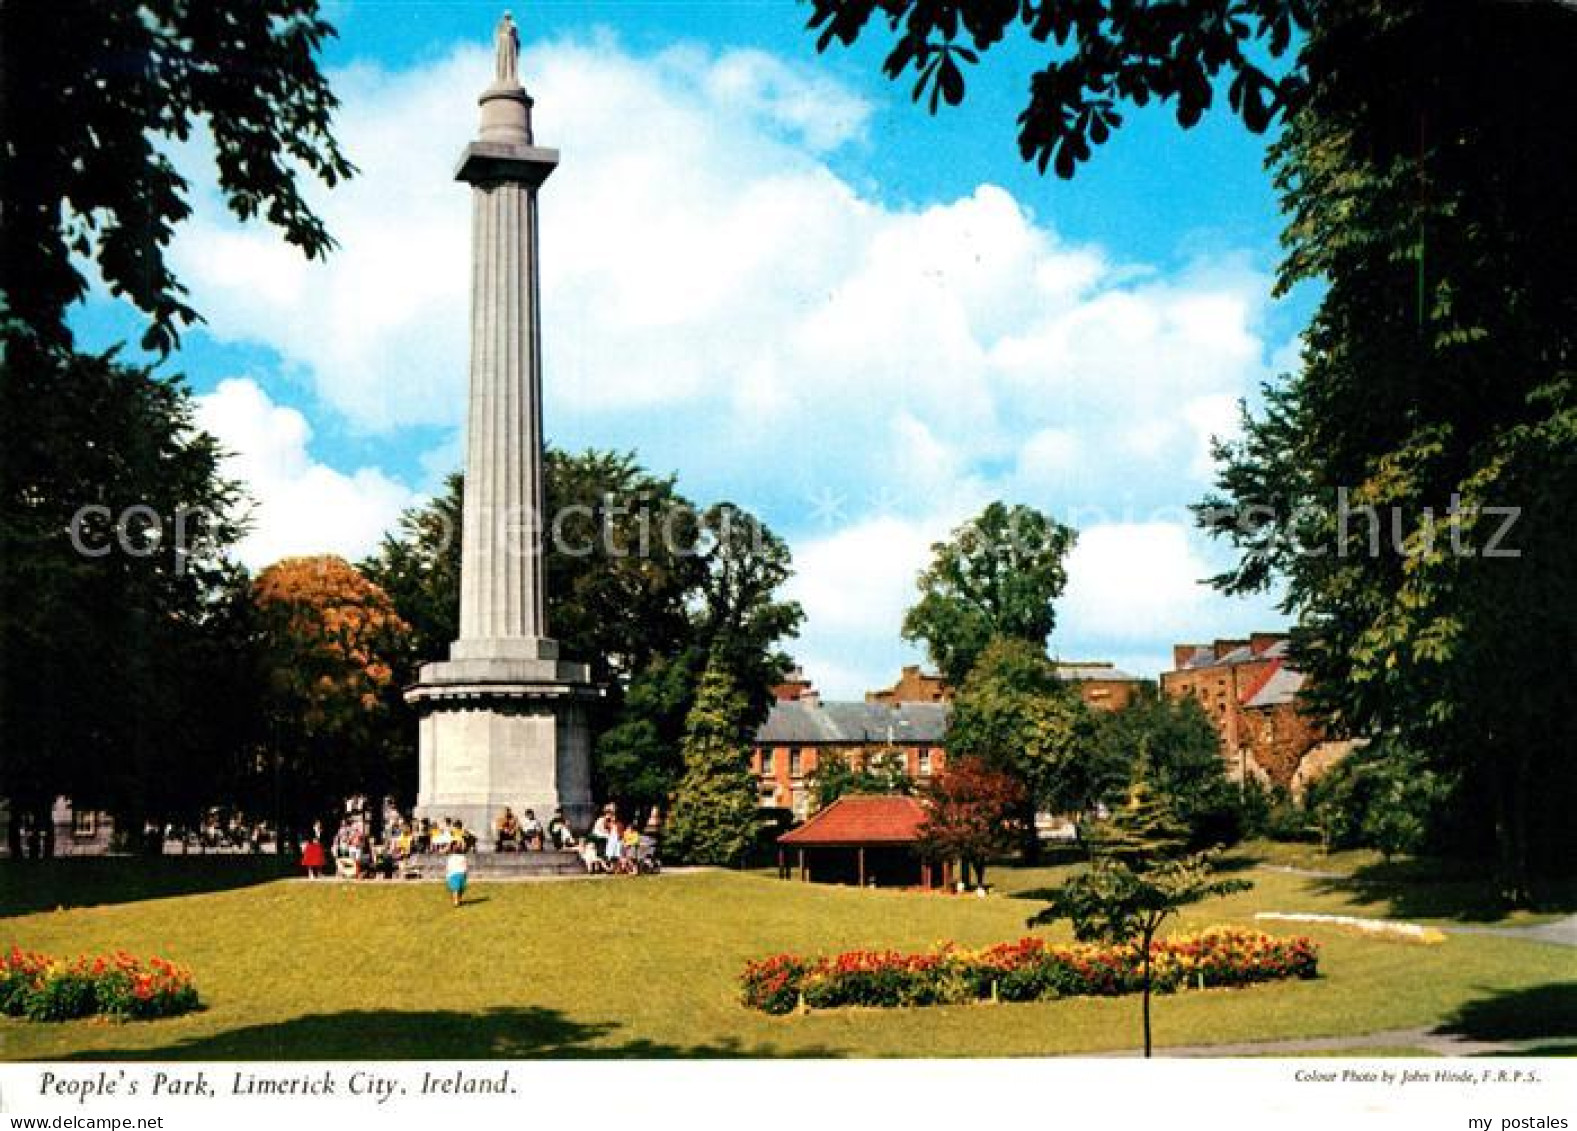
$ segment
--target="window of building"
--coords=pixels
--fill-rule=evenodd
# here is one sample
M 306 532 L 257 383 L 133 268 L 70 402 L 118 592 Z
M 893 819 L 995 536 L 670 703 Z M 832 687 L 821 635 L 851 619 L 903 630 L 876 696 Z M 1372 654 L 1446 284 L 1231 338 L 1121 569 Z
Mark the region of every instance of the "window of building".
M 81 838 L 90 838 L 97 834 L 97 814 L 90 810 L 73 810 L 73 836 Z
M 789 749 L 789 773 L 791 777 L 797 778 L 802 775 L 802 758 L 801 751 L 798 747 Z
M 917 774 L 922 777 L 932 775 L 932 757 L 931 750 L 927 747 L 920 747 L 917 752 Z

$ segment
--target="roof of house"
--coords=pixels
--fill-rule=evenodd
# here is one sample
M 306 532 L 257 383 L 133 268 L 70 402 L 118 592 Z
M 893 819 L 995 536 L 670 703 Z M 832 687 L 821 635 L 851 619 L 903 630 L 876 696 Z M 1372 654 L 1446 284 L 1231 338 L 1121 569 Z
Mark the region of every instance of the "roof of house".
M 817 847 L 899 844 L 911 844 L 917 841 L 926 817 L 924 806 L 914 797 L 849 795 L 838 799 L 798 827 L 779 837 L 779 843 L 786 846 Z
M 1216 658 L 1212 648 L 1205 646 L 1196 647 L 1193 653 L 1177 670 L 1189 670 L 1221 666 L 1227 666 L 1255 661 L 1284 659 L 1288 652 L 1288 641 L 1281 638 L 1257 653 L 1248 645 L 1239 646 Z
M 1140 677 L 1117 668 L 1110 662 L 1057 662 L 1055 666 L 1059 678 L 1071 681 L 1088 681 L 1097 680 L 1117 682 L 1140 682 Z
M 1279 658 L 1266 673 L 1256 683 L 1245 690 L 1241 700 L 1243 706 L 1250 709 L 1271 707 L 1293 703 L 1305 682 L 1304 674 L 1286 666 Z
M 813 745 L 891 743 L 898 744 L 941 744 L 944 739 L 950 707 L 941 703 L 897 703 L 788 701 L 774 703 L 766 720 L 757 730 L 755 742 L 762 745 Z

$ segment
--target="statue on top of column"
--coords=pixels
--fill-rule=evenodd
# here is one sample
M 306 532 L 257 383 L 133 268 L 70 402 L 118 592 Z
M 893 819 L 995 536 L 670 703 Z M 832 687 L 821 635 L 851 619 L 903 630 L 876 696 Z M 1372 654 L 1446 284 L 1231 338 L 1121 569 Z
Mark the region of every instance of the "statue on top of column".
M 498 24 L 495 34 L 495 53 L 496 79 L 499 84 L 519 85 L 518 67 L 519 39 L 517 29 L 511 13 L 506 11 Z

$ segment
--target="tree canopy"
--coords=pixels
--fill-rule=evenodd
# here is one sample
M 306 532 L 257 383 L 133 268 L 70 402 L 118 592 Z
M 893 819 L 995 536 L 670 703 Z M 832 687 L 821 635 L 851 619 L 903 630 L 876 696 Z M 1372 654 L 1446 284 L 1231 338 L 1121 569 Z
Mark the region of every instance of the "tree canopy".
M 1263 410 L 1246 415 L 1242 440 L 1220 446 L 1218 491 L 1199 508 L 1202 522 L 1239 548 L 1239 560 L 1216 584 L 1234 593 L 1285 585 L 1285 607 L 1297 617 L 1294 659 L 1311 677 L 1308 703 L 1337 733 L 1394 738 L 1460 787 L 1454 807 L 1467 852 L 1496 843 L 1508 895 L 1526 897 L 1530 872 L 1568 867 L 1577 854 L 1569 813 L 1577 795 L 1568 760 L 1577 740 L 1571 681 L 1559 678 L 1577 644 L 1577 537 L 1569 517 L 1577 500 L 1577 326 L 1577 217 L 1548 187 L 1577 167 L 1577 92 L 1564 74 L 1577 51 L 1577 11 L 1559 6 L 1351 2 L 1328 10 L 1309 37 L 1310 88 L 1271 155 L 1288 222 L 1280 287 L 1320 279 L 1326 287 L 1304 341 L 1301 369 L 1268 387 Z
M 175 346 L 180 328 L 200 319 L 165 257 L 176 226 L 191 215 L 190 187 L 171 151 L 191 139 L 199 123 L 210 133 L 219 192 L 236 217 L 265 219 L 308 256 L 322 257 L 334 243 L 302 194 L 302 173 L 331 187 L 354 172 L 329 130 L 336 103 L 316 56 L 334 30 L 319 14 L 317 0 L 252 0 L 238 5 L 162 0 L 58 0 L 52 3 L 7 3 L 0 7 L 0 113 L 7 123 L 0 151 L 0 286 L 6 310 L 46 344 L 68 344 L 65 310 L 86 295 L 88 284 L 76 262 L 91 258 L 111 293 L 128 299 L 149 319 L 143 346 L 166 352 Z
M 357 792 L 375 798 L 393 795 L 413 768 L 408 752 L 413 738 L 398 705 L 400 685 L 395 678 L 397 661 L 406 648 L 409 629 L 386 594 L 343 559 L 333 556 L 287 558 L 261 571 L 254 584 L 265 696 L 267 737 L 282 780 L 281 817 L 298 827 Z
M 1032 857 L 1039 849 L 1034 819 L 1037 809 L 1058 813 L 1081 813 L 1098 801 L 1102 781 L 1091 757 L 1095 747 L 1096 725 L 1092 713 L 1075 690 L 1057 678 L 1055 667 L 1040 649 L 1021 640 L 1002 638 L 989 644 L 956 694 L 947 734 L 948 757 L 978 758 L 985 766 L 1009 774 L 1024 787 L 1024 807 L 1020 815 L 1026 854 Z
M 992 768 L 979 758 L 965 757 L 950 760 L 944 770 L 926 785 L 927 816 L 920 835 L 920 851 L 933 859 L 960 861 L 960 880 L 967 886 L 984 886 L 987 865 L 993 857 L 1013 849 L 1022 834 L 1025 789 L 1013 775 Z
M 242 531 L 231 519 L 240 489 L 220 474 L 218 444 L 194 425 L 190 396 L 182 383 L 118 361 L 113 353 L 89 357 L 16 339 L 0 356 L 0 418 L 7 422 L 8 441 L 0 445 L 0 790 L 14 814 L 44 821 L 57 794 L 116 813 L 126 826 L 188 816 L 228 774 L 232 757 L 248 737 L 249 659 L 244 637 L 245 581 L 224 555 Z
M 901 631 L 905 640 L 925 643 L 932 660 L 955 687 L 960 685 L 989 643 L 998 638 L 1021 640 L 1042 651 L 1055 624 L 1054 602 L 1067 584 L 1065 560 L 1077 537 L 1074 531 L 1033 508 L 991 502 L 980 514 L 954 531 L 950 540 L 932 545 L 932 561 L 916 581 L 922 597 L 906 614 Z

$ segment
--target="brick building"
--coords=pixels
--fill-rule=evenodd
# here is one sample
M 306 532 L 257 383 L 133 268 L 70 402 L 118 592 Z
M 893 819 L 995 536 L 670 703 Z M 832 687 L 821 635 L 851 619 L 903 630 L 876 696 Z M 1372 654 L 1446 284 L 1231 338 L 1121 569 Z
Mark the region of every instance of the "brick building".
M 754 738 L 750 764 L 760 783 L 760 803 L 763 807 L 788 809 L 798 821 L 808 816 L 812 808 L 808 780 L 825 758 L 841 755 L 855 768 L 862 768 L 875 758 L 896 759 L 909 777 L 924 782 L 944 768 L 946 755 L 943 746 L 949 707 L 941 703 L 822 702 L 815 692 L 796 699 L 776 702 Z
M 1069 662 L 1059 661 L 1054 664 L 1059 678 L 1076 684 L 1085 703 L 1094 710 L 1118 711 L 1126 708 L 1138 693 L 1145 680 L 1116 668 L 1112 662 L 1089 661 Z
M 1081 696 L 1090 707 L 1100 710 L 1120 710 L 1132 701 L 1143 681 L 1105 661 L 1057 661 L 1054 665 L 1060 678 L 1077 684 Z M 952 701 L 953 689 L 940 674 L 926 672 L 918 665 L 908 665 L 903 668 L 899 679 L 892 687 L 866 692 L 866 702 L 891 705 L 899 703 L 944 703 Z
M 899 680 L 891 688 L 866 692 L 865 702 L 892 705 L 900 703 L 948 703 L 952 697 L 952 688 L 940 674 L 923 671 L 919 665 L 907 665 L 902 668 Z
M 1175 644 L 1173 670 L 1161 674 L 1162 692 L 1175 698 L 1196 698 L 1216 728 L 1229 775 L 1236 781 L 1246 777 L 1300 793 L 1306 783 L 1347 753 L 1354 744 L 1329 740 L 1320 725 L 1299 710 L 1299 698 L 1307 677 L 1288 664 L 1288 637 L 1281 633 L 1255 633 L 1247 638 L 1218 639 L 1209 644 Z

